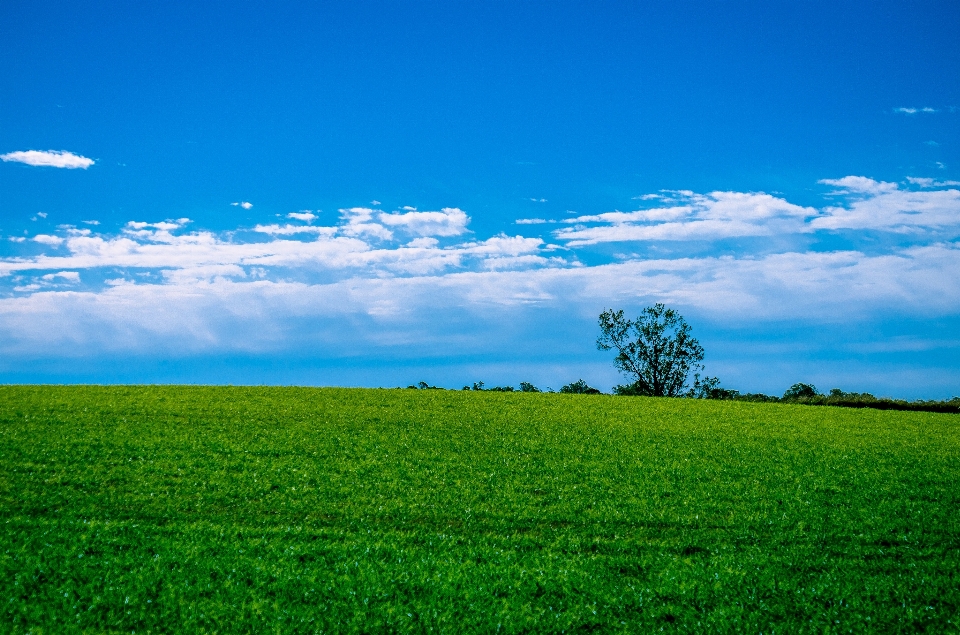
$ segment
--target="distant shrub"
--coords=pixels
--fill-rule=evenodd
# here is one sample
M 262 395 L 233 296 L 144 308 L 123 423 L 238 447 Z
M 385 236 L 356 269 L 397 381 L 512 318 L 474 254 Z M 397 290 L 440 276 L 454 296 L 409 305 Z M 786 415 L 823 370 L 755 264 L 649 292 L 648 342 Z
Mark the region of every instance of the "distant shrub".
M 928 401 L 924 400 L 910 401 L 887 398 L 878 398 L 869 393 L 846 392 L 838 388 L 831 389 L 827 395 L 818 393 L 812 385 L 798 383 L 790 387 L 781 398 L 758 393 L 737 394 L 731 398 L 736 401 L 755 402 L 782 402 L 806 405 L 880 409 L 885 410 L 918 411 L 949 413 L 960 413 L 960 398 L 955 397 L 948 401 Z
M 707 377 L 701 378 L 696 374 L 693 387 L 689 390 L 685 396 L 692 398 L 706 399 L 729 400 L 735 399 L 740 395 L 739 391 L 720 387 L 718 378 L 714 377 Z
M 784 401 L 795 401 L 814 398 L 820 395 L 817 390 L 813 385 L 802 383 L 796 383 L 786 390 L 781 399 Z
M 496 387 L 488 388 L 484 388 L 484 382 L 480 381 L 474 383 L 472 387 L 468 386 L 464 386 L 462 390 L 484 391 L 501 392 L 513 392 L 515 391 L 514 387 L 510 386 Z
M 601 391 L 595 388 L 588 386 L 584 380 L 580 379 L 580 380 L 564 386 L 559 390 L 560 393 L 577 394 L 601 394 Z
M 428 385 L 426 382 L 421 381 L 416 385 L 411 385 L 406 388 L 409 389 L 432 390 L 446 390 L 440 387 Z
M 645 389 L 644 385 L 638 382 L 634 382 L 634 383 L 622 385 L 617 385 L 613 387 L 613 394 L 620 396 L 651 396 L 651 393 Z
M 733 399 L 737 401 L 755 402 L 762 403 L 777 402 L 781 401 L 779 397 L 758 393 L 743 393 L 738 395 Z
M 520 382 L 520 388 L 521 392 L 529 392 L 536 393 L 543 392 L 531 383 L 527 382 Z

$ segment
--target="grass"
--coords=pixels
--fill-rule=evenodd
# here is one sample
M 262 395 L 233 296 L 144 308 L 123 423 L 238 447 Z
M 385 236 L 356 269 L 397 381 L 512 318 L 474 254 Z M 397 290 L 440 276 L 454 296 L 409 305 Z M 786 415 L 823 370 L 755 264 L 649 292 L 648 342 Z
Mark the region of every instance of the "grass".
M 960 632 L 960 415 L 821 408 L 775 404 L 577 395 L 354 389 L 162 387 L 0 387 L 0 631 L 21 633 L 268 632 L 756 632 L 769 633 Z

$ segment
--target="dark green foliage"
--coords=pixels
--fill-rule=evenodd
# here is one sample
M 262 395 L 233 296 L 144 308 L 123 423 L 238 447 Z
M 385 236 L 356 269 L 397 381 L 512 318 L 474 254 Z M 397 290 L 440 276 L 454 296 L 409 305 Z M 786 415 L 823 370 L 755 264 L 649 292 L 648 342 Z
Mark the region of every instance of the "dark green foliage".
M 410 389 L 431 390 L 444 390 L 442 387 L 432 386 L 423 381 L 419 381 L 417 385 L 411 385 L 406 388 Z
M 480 381 L 474 383 L 472 387 L 464 386 L 463 390 L 483 391 L 492 392 L 513 392 L 515 391 L 514 387 L 510 386 L 484 388 L 484 382 Z
M 955 397 L 947 401 L 920 400 L 910 401 L 876 397 L 869 393 L 847 392 L 834 388 L 827 395 L 819 394 L 814 386 L 798 383 L 787 390 L 782 398 L 756 393 L 741 394 L 737 391 L 728 391 L 720 388 L 716 395 L 726 393 L 730 396 L 716 396 L 711 398 L 751 402 L 781 402 L 807 405 L 906 411 L 952 413 L 960 413 L 960 398 Z
M 733 398 L 738 401 L 758 403 L 772 403 L 781 401 L 779 397 L 766 395 L 761 393 L 740 393 Z
M 595 388 L 588 386 L 582 378 L 577 381 L 566 385 L 560 388 L 559 392 L 567 394 L 601 394 L 601 391 Z
M 543 392 L 531 383 L 527 382 L 520 382 L 520 386 L 521 392 L 527 392 L 538 393 Z
M 796 401 L 807 400 L 819 396 L 819 394 L 815 387 L 811 385 L 803 383 L 796 383 L 786 390 L 781 399 L 784 401 Z
M 617 385 L 613 387 L 613 394 L 620 396 L 649 396 L 646 392 L 643 386 L 635 382 L 636 383 L 621 385 Z
M 0 387 L 0 632 L 19 633 L 589 633 L 913 633 L 956 633 L 960 599 L 960 418 L 953 415 L 683 399 L 616 399 L 603 396 L 412 390 L 166 387 Z
M 678 313 L 658 303 L 652 307 L 646 307 L 635 321 L 625 319 L 623 311 L 605 310 L 599 317 L 600 334 L 596 343 L 599 350 L 617 350 L 614 367 L 635 381 L 616 394 L 626 394 L 648 396 L 681 396 L 697 389 L 688 387 L 688 380 L 692 373 L 699 379 L 698 371 L 702 370 L 703 350 L 699 343 L 691 334 L 691 328 Z
M 951 413 L 960 413 L 960 398 L 955 397 L 948 401 L 933 401 L 927 400 L 909 401 L 886 398 L 878 398 L 869 393 L 861 393 L 847 392 L 837 389 L 832 389 L 828 395 L 817 395 L 796 400 L 800 403 L 811 405 L 820 405 L 887 410 L 917 411 Z

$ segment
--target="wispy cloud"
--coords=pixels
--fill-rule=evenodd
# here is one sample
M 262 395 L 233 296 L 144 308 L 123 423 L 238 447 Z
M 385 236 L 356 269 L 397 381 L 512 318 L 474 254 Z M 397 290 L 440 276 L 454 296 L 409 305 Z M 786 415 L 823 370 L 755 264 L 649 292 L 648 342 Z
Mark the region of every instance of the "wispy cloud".
M 243 202 L 233 202 L 232 201 L 231 206 L 238 206 L 246 210 L 252 209 L 254 205 L 250 202 L 246 201 L 241 201 Z
M 939 112 L 935 109 L 930 107 L 899 107 L 893 109 L 893 112 L 903 114 L 913 115 L 919 113 L 934 113 Z
M 717 192 L 698 194 L 687 191 L 672 192 L 660 199 L 646 199 L 660 203 L 655 206 L 628 212 L 614 211 L 553 221 L 569 225 L 553 232 L 555 238 L 573 248 L 608 243 L 669 241 L 673 242 L 706 241 L 769 236 L 782 240 L 788 237 L 813 234 L 819 231 L 874 230 L 904 233 L 945 232 L 949 235 L 960 235 L 960 191 L 951 188 L 959 182 L 912 177 L 907 177 L 907 183 L 922 189 L 905 189 L 896 183 L 880 181 L 862 176 L 848 176 L 836 179 L 823 179 L 819 183 L 835 188 L 828 195 L 839 203 L 818 208 L 793 204 L 783 198 L 763 193 Z M 523 219 L 518 224 L 530 222 Z
M 907 181 L 912 184 L 925 188 L 936 187 L 951 187 L 960 186 L 960 181 L 952 180 L 937 180 L 932 178 L 920 177 L 907 177 Z
M 960 190 L 950 189 L 915 191 L 901 189 L 896 183 L 880 182 L 864 177 L 846 177 L 842 179 L 820 181 L 838 187 L 837 194 L 853 195 L 846 205 L 826 207 L 819 217 L 811 220 L 810 225 L 812 229 L 869 229 L 913 233 L 924 230 L 960 230 Z M 938 182 L 913 182 L 925 188 L 938 186 Z
M 561 222 L 575 226 L 556 230 L 555 237 L 573 247 L 610 242 L 713 240 L 733 237 L 764 236 L 805 231 L 805 222 L 818 214 L 816 209 L 791 204 L 784 199 L 761 193 L 718 192 L 702 195 L 691 192 L 675 192 L 670 205 L 627 212 L 615 211 L 566 219 Z
M 34 166 L 52 167 L 70 169 L 87 169 L 96 162 L 92 159 L 66 151 L 57 151 L 53 150 L 45 151 L 31 150 L 27 151 L 16 151 L 0 155 L 0 160 L 7 162 L 16 162 Z

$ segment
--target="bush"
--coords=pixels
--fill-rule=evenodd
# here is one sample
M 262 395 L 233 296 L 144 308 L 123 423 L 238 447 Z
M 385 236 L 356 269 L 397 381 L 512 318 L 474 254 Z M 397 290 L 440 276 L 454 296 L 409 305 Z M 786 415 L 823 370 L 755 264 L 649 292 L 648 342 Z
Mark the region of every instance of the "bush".
M 559 391 L 560 393 L 577 394 L 601 394 L 601 391 L 595 388 L 588 386 L 584 380 L 581 379 L 576 382 L 563 386 Z
M 421 381 L 416 385 L 409 385 L 406 389 L 435 390 L 446 390 L 440 387 L 428 385 L 426 382 Z
M 472 387 L 468 386 L 464 386 L 462 390 L 484 391 L 503 392 L 514 392 L 515 390 L 512 386 L 496 387 L 488 388 L 484 388 L 484 382 L 481 381 L 473 383 Z
M 808 400 L 820 396 L 816 388 L 812 385 L 801 383 L 796 383 L 786 390 L 782 398 L 783 401 L 789 401 Z
M 538 393 L 542 391 L 532 384 L 528 382 L 520 382 L 520 386 L 521 392 L 529 392 Z

